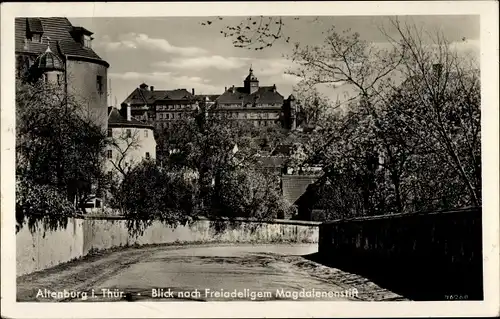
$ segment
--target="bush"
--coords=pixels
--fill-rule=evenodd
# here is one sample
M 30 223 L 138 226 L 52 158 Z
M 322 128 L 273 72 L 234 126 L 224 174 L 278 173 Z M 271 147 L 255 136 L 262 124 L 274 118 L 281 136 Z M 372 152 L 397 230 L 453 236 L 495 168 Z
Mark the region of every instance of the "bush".
M 25 179 L 19 179 L 16 183 L 16 231 L 17 233 L 26 222 L 31 232 L 36 231 L 40 223 L 43 225 L 44 229 L 54 230 L 60 228 L 66 228 L 68 217 L 73 216 L 75 212 L 71 203 L 55 188 L 48 185 L 42 185 L 31 182 Z

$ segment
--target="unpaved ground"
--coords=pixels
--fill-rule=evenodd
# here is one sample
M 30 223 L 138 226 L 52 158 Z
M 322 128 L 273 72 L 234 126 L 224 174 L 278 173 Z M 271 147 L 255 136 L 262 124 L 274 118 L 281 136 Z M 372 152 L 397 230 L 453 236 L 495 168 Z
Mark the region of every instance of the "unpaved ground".
M 211 301 L 247 300 L 405 300 L 399 296 L 379 287 L 362 277 L 318 264 L 301 256 L 316 252 L 317 245 L 302 244 L 282 245 L 214 245 L 160 246 L 122 249 L 103 253 L 88 257 L 43 271 L 17 278 L 17 301 L 170 301 L 188 300 Z M 74 295 L 48 295 L 52 292 L 64 293 L 65 291 Z M 359 292 L 356 296 L 354 288 Z M 81 298 L 86 292 L 86 298 Z

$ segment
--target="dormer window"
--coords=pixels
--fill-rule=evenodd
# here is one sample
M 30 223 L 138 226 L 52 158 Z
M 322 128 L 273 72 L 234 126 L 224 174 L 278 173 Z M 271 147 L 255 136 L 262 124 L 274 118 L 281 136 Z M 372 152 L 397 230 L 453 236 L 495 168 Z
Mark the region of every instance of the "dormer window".
M 90 31 L 82 27 L 73 27 L 73 29 L 71 32 L 72 37 L 78 42 L 85 48 L 91 48 L 91 43 L 93 39 L 92 37 L 91 37 L 93 33 Z
M 27 18 L 27 34 L 26 34 L 28 39 L 33 42 L 40 43 L 42 42 L 42 36 L 44 31 L 43 26 L 40 19 L 38 18 Z
M 31 40 L 32 42 L 41 43 L 41 34 L 35 33 L 31 35 Z
M 93 38 L 88 35 L 84 35 L 83 38 L 83 43 L 84 47 L 88 48 L 92 48 L 92 42 Z

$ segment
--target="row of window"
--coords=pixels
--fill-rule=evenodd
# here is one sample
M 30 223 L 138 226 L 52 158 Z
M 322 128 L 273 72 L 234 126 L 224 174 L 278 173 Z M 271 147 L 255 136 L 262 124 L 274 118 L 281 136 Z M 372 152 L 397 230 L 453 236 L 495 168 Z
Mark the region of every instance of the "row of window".
M 186 113 L 158 113 L 158 119 L 176 119 L 184 118 L 188 116 Z
M 229 112 L 225 112 L 220 114 L 219 117 L 223 117 L 227 116 L 229 118 L 251 119 L 271 119 L 276 118 L 279 116 L 277 114 L 273 113 L 249 113 Z
M 132 133 L 131 129 L 126 129 L 125 133 L 125 137 L 127 138 L 131 138 L 132 137 Z M 108 137 L 112 137 L 113 136 L 113 132 L 111 128 L 108 128 Z M 147 138 L 149 134 L 147 129 L 146 129 L 144 130 L 143 131 L 144 137 L 146 137 Z
M 169 105 L 156 105 L 156 109 L 159 110 L 166 110 L 183 109 L 187 107 L 185 106 L 189 107 L 193 107 L 190 105 L 176 105 L 173 104 Z
M 263 127 L 271 126 L 275 124 L 279 124 L 279 121 L 269 121 L 263 120 L 265 121 L 253 121 L 254 126 L 261 127 L 265 126 Z
M 254 120 L 256 121 L 252 121 L 253 125 L 260 127 L 265 127 L 275 125 L 275 124 L 279 124 L 281 122 L 278 120 Z M 165 122 L 163 122 L 159 123 L 157 122 L 153 125 L 158 129 L 160 129 L 170 127 L 168 128 L 172 127 L 173 123 Z
M 232 108 L 251 107 L 278 107 L 282 105 L 275 103 L 271 103 L 267 104 L 261 103 L 254 104 L 250 103 L 245 104 L 241 103 L 237 104 L 221 104 L 219 105 L 223 108 Z
M 113 151 L 111 150 L 107 150 L 107 157 L 108 159 L 112 159 L 113 157 Z M 148 161 L 151 157 L 150 156 L 150 153 L 149 152 L 145 152 L 145 157 Z

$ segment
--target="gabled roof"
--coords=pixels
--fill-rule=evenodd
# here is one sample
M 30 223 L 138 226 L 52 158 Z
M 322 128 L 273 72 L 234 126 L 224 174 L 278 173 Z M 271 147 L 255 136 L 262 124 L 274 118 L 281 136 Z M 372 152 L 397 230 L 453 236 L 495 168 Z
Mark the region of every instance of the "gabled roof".
M 127 121 L 125 117 L 121 115 L 119 110 L 116 108 L 110 108 L 108 111 L 108 127 L 136 127 L 153 129 L 153 126 L 138 120 L 133 117 L 132 117 L 130 121 Z
M 122 104 L 154 104 L 155 102 L 162 101 L 174 100 L 176 101 L 181 100 L 190 101 L 196 98 L 190 92 L 185 89 L 165 90 L 156 90 L 152 91 L 147 89 L 136 88 L 123 102 Z
M 259 103 L 272 104 L 283 104 L 284 98 L 282 95 L 275 91 L 275 88 L 272 86 L 265 86 L 263 87 L 259 87 L 257 91 L 251 94 L 250 95 L 244 87 L 235 87 L 229 89 L 221 95 L 219 97 L 217 100 L 218 103 L 229 104 L 252 104 L 255 100 Z
M 43 17 L 39 18 L 15 18 L 15 51 L 21 53 L 29 53 L 38 55 L 44 53 L 47 48 L 47 38 L 50 38 L 50 48 L 52 52 L 58 54 L 61 58 L 65 55 L 70 55 L 77 58 L 90 59 L 99 63 L 109 66 L 107 62 L 103 60 L 90 48 L 86 48 L 80 43 L 75 40 L 71 34 L 74 28 L 68 19 L 63 17 Z M 26 40 L 27 32 L 43 32 L 42 37 L 42 43 L 33 42 Z

